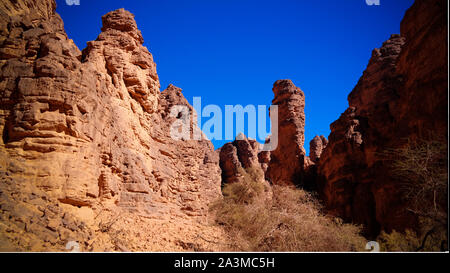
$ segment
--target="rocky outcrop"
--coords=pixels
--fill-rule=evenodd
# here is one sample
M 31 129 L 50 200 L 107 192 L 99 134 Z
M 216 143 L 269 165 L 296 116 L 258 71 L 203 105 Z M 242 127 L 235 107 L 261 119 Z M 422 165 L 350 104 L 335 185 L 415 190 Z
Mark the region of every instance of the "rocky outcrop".
M 88 42 L 87 46 L 83 51 L 82 62 L 92 63 L 95 69 L 109 76 L 114 88 L 127 93 L 131 98 L 137 102 L 135 105 L 141 107 L 144 112 L 151 113 L 157 109 L 158 103 L 158 96 L 160 86 L 155 64 L 151 53 L 142 45 L 144 41 L 140 31 L 137 28 L 133 15 L 123 9 L 119 9 L 103 16 L 102 19 L 103 26 L 97 40 Z
M 262 169 L 265 174 L 266 174 L 270 160 L 270 151 L 260 151 L 258 154 L 258 159 Z
M 289 80 L 279 80 L 274 83 L 273 88 L 274 98 L 271 103 L 278 106 L 278 145 L 275 150 L 270 153 L 270 161 L 267 170 L 266 176 L 269 181 L 274 184 L 287 185 L 303 185 L 302 175 L 307 161 L 304 148 L 304 136 L 305 116 L 304 112 L 305 102 L 305 98 L 304 93 Z
M 446 1 L 436 0 L 417 0 L 406 13 L 401 25 L 401 35 L 394 35 L 379 48 L 373 51 L 369 64 L 355 87 L 348 97 L 349 107 L 338 120 L 331 124 L 331 132 L 328 145 L 322 154 L 318 164 L 319 190 L 330 212 L 349 221 L 365 224 L 368 235 L 375 235 L 381 230 L 402 230 L 407 227 L 415 227 L 415 218 L 405 210 L 405 204 L 400 200 L 398 183 L 389 172 L 389 167 L 383 157 L 383 152 L 387 149 L 402 147 L 407 139 L 428 138 L 431 134 L 447 136 L 447 53 Z
M 8 0 L 0 2 L 0 160 L 0 251 L 41 251 L 64 250 L 68 242 L 74 241 L 85 251 L 144 251 L 217 250 L 227 238 L 221 229 L 207 225 L 208 205 L 221 196 L 220 183 L 238 183 L 248 176 L 264 184 L 295 185 L 318 189 L 329 211 L 349 221 L 365 224 L 367 235 L 375 235 L 382 229 L 389 230 L 415 226 L 416 219 L 407 213 L 399 195 L 398 182 L 391 175 L 382 154 L 388 148 L 402 147 L 406 138 L 414 139 L 427 137 L 430 133 L 447 135 L 447 49 L 446 2 L 441 0 L 418 0 L 407 12 L 401 24 L 401 35 L 394 35 L 379 48 L 374 50 L 366 70 L 348 98 L 349 108 L 332 124 L 328 144 L 324 137 L 315 137 L 310 144 L 310 157 L 306 156 L 304 148 L 305 96 L 290 80 L 279 80 L 273 84 L 273 105 L 278 105 L 278 147 L 272 152 L 260 151 L 260 144 L 242 135 L 215 152 L 212 145 L 197 128 L 195 112 L 184 97 L 180 88 L 170 85 L 162 92 L 152 55 L 143 44 L 143 38 L 131 13 L 121 9 L 109 13 L 102 17 L 103 26 L 98 37 L 81 52 L 67 36 L 53 0 Z M 179 121 L 188 121 L 188 134 L 179 139 L 172 138 L 172 132 L 184 128 L 172 126 Z M 184 106 L 187 111 L 172 113 L 173 106 Z
M 310 152 L 309 157 L 312 162 L 317 163 L 323 151 L 327 145 L 328 144 L 328 140 L 322 135 L 320 136 L 315 136 L 310 142 Z
M 240 133 L 233 142 L 224 144 L 218 151 L 220 159 L 219 163 L 222 171 L 222 185 L 234 183 L 243 183 L 246 187 L 246 194 L 249 195 L 255 194 L 254 190 L 258 190 L 259 201 L 264 202 L 271 200 L 273 194 L 270 185 L 265 178 L 265 173 L 264 164 L 260 159 L 264 161 L 270 152 L 264 151 L 260 151 L 261 144 L 255 140 L 247 137 L 242 133 Z
M 244 178 L 243 173 L 247 171 L 252 170 L 261 174 L 260 176 L 261 180 L 264 180 L 264 172 L 258 158 L 259 148 L 260 144 L 256 140 L 247 138 L 244 134 L 240 133 L 233 142 L 227 143 L 222 146 L 220 150 L 220 165 L 222 172 L 222 184 L 240 182 Z
M 313 181 L 311 176 L 314 171 L 308 167 L 315 165 L 305 153 L 304 146 L 304 136 L 305 116 L 304 112 L 305 102 L 305 97 L 303 91 L 296 87 L 291 80 L 279 80 L 274 83 L 273 88 L 274 98 L 271 103 L 277 106 L 278 124 L 277 145 L 273 151 L 265 151 L 260 149 L 263 145 L 254 140 L 246 138 L 242 133 L 238 135 L 235 141 L 224 145 L 220 149 L 220 166 L 222 170 L 222 183 L 228 183 L 237 182 L 243 180 L 242 170 L 251 169 L 264 173 L 262 181 L 267 181 L 272 184 L 281 185 L 296 185 L 305 186 L 306 184 L 310 185 Z M 266 138 L 266 144 L 271 142 L 271 137 Z
M 61 250 L 70 239 L 83 243 L 84 249 L 111 250 L 119 249 L 108 232 L 111 228 L 99 229 L 100 221 L 114 220 L 113 213 L 130 214 L 129 221 L 161 221 L 156 226 L 175 219 L 201 226 L 197 232 L 210 232 L 202 223 L 207 215 L 209 203 L 221 196 L 218 157 L 208 140 L 173 140 L 170 134 L 171 124 L 181 117 L 168 114 L 173 105 L 182 104 L 191 108 L 178 87 L 170 86 L 161 93 L 156 67 L 151 54 L 143 45 L 143 38 L 137 27 L 132 14 L 122 9 L 111 12 L 102 17 L 103 27 L 97 39 L 93 41 L 81 52 L 66 35 L 61 18 L 55 12 L 54 0 L 18 1 L 6 1 L 0 2 L 0 130 L 2 134 L 0 141 L 0 176 L 1 244 L 20 250 Z M 152 243 L 138 245 L 134 250 L 152 250 Z M 115 226 L 126 228 L 125 218 L 116 218 Z M 173 240 L 165 249 L 178 249 Z M 171 238 L 182 238 L 186 234 L 179 233 Z M 104 239 L 92 241 L 96 237 Z

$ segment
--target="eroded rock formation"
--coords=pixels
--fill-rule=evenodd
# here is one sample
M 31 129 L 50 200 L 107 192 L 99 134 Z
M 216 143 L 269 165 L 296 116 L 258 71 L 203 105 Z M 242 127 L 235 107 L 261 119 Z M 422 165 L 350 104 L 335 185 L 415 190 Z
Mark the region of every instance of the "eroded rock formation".
M 447 51 L 446 2 L 441 0 L 418 0 L 406 13 L 401 25 L 401 35 L 394 35 L 379 48 L 374 50 L 366 70 L 348 98 L 349 108 L 332 125 L 328 143 L 324 136 L 314 138 L 310 143 L 310 157 L 306 157 L 304 148 L 305 96 L 290 80 L 279 80 L 273 84 L 273 105 L 278 105 L 278 147 L 272 152 L 260 151 L 260 144 L 242 135 L 215 152 L 209 140 L 173 139 L 171 135 L 172 125 L 178 120 L 190 120 L 189 135 L 199 134 L 193 109 L 184 97 L 180 88 L 170 85 L 162 92 L 152 55 L 143 44 L 143 38 L 131 13 L 121 9 L 109 13 L 102 17 L 103 26 L 98 37 L 81 52 L 67 36 L 53 0 L 8 0 L 0 2 L 0 169 L 0 250 L 64 250 L 68 242 L 76 240 L 84 251 L 216 250 L 226 238 L 221 229 L 206 225 L 209 204 L 221 196 L 220 183 L 239 183 L 246 174 L 257 172 L 261 183 L 296 185 L 308 188 L 316 184 L 329 212 L 350 221 L 365 224 L 368 235 L 375 235 L 382 229 L 389 231 L 414 226 L 415 218 L 408 214 L 399 196 L 398 184 L 390 175 L 381 155 L 385 149 L 403 146 L 405 138 L 420 138 L 447 132 Z M 171 114 L 172 106 L 185 105 L 190 113 Z
M 256 140 L 247 138 L 244 134 L 240 133 L 233 142 L 224 144 L 220 149 L 220 166 L 222 170 L 222 183 L 232 183 L 241 182 L 243 178 L 243 172 L 250 171 L 250 170 L 261 173 L 260 178 L 264 181 L 264 173 L 258 157 L 260 144 Z
M 328 141 L 325 137 L 321 135 L 322 136 L 315 136 L 310 142 L 310 153 L 309 157 L 312 162 L 317 163 L 317 162 L 320 158 L 321 155 L 323 151 L 326 147 L 328 143 Z
M 274 83 L 273 88 L 274 98 L 271 103 L 278 106 L 278 145 L 275 150 L 271 152 L 271 156 L 266 175 L 267 179 L 273 184 L 288 185 L 303 185 L 302 173 L 307 163 L 304 147 L 304 136 L 305 116 L 304 112 L 305 102 L 305 97 L 303 91 L 296 87 L 291 80 L 279 80 Z
M 268 151 L 261 150 L 258 154 L 258 160 L 264 173 L 266 174 L 267 172 L 268 166 L 270 162 L 271 154 L 271 153 L 272 152 Z M 265 144 L 269 143 L 270 141 L 270 137 L 268 137 L 265 142 Z
M 168 114 L 172 105 L 178 104 L 189 105 L 178 87 L 170 86 L 162 93 L 151 53 L 143 45 L 143 38 L 137 27 L 132 14 L 122 9 L 108 13 L 102 18 L 103 26 L 97 39 L 93 41 L 81 52 L 65 33 L 62 20 L 55 12 L 55 2 L 51 0 L 7 1 L 0 2 L 0 130 L 2 134 L 0 141 L 0 206 L 1 214 L 0 237 L 1 245 L 20 250 L 62 250 L 69 239 L 82 243 L 85 249 L 120 250 L 112 235 L 98 227 L 100 219 L 111 219 L 114 213 L 132 213 L 126 221 L 154 221 L 150 225 L 165 225 L 163 221 L 188 222 L 211 235 L 218 233 L 202 226 L 210 202 L 221 196 L 218 158 L 211 143 L 207 139 L 178 141 L 170 138 L 170 126 L 176 118 Z M 123 249 L 152 250 L 152 243 L 145 244 L 149 237 L 133 246 L 123 246 Z M 178 232 L 162 249 L 182 249 L 173 241 L 188 235 Z M 130 228 L 123 218 L 115 224 L 120 234 Z M 92 240 L 96 237 L 103 238 L 104 242 Z M 175 223 L 170 229 L 177 229 Z
M 270 152 L 259 150 L 263 146 L 254 139 L 248 138 L 242 133 L 240 133 L 233 142 L 224 144 L 218 151 L 220 160 L 219 162 L 222 172 L 222 182 L 223 186 L 232 183 L 245 183 L 248 188 L 246 194 L 254 194 L 250 193 L 255 189 L 261 190 L 259 197 L 259 201 L 265 202 L 271 199 L 273 194 L 269 183 L 265 178 L 265 165 Z
M 321 155 L 318 168 L 319 180 L 319 190 L 329 210 L 333 213 L 353 222 L 365 224 L 368 235 L 376 235 L 381 229 L 389 231 L 393 229 L 402 230 L 407 227 L 414 227 L 415 219 L 406 209 L 399 195 L 399 182 L 392 177 L 383 157 L 384 150 L 403 146 L 408 139 L 427 138 L 433 135 L 447 135 L 447 52 L 446 1 L 436 0 L 417 0 L 406 13 L 401 25 L 401 35 L 394 35 L 379 48 L 374 50 L 368 65 L 358 83 L 348 97 L 349 107 L 331 126 L 331 132 L 328 145 Z

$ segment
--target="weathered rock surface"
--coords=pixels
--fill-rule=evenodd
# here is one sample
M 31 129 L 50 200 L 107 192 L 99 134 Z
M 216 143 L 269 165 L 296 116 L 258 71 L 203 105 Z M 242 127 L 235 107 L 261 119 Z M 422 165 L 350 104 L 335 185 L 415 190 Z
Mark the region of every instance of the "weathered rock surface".
M 143 45 L 143 38 L 137 27 L 132 14 L 122 9 L 108 13 L 102 18 L 103 28 L 96 41 L 90 41 L 82 53 L 65 33 L 62 20 L 56 12 L 54 0 L 8 0 L 0 2 L 0 130 L 2 134 L 0 141 L 0 208 L 1 212 L 0 231 L 0 243 L 19 250 L 62 250 L 69 239 L 83 243 L 87 250 L 116 250 L 109 227 L 103 232 L 97 215 L 102 212 L 108 220 L 115 213 L 131 214 L 130 221 L 158 221 L 163 226 L 166 221 L 191 223 L 198 232 L 212 235 L 221 233 L 204 225 L 210 202 L 221 196 L 218 157 L 208 139 L 176 141 L 170 137 L 171 124 L 179 117 L 169 116 L 171 106 L 178 104 L 189 105 L 178 87 L 170 86 L 162 93 L 151 53 Z M 152 250 L 153 244 L 143 241 L 133 250 Z M 158 249 L 180 249 L 171 241 Z M 127 229 L 123 218 L 113 225 Z M 185 235 L 181 229 L 173 237 L 182 239 Z M 121 243 L 123 249 L 134 248 Z M 105 242 L 91 241 L 96 237 Z
M 319 160 L 322 153 L 328 143 L 328 141 L 325 137 L 321 135 L 322 136 L 315 136 L 310 142 L 310 153 L 309 157 L 312 162 L 317 163 L 318 159 Z
M 264 180 L 264 172 L 258 158 L 259 148 L 260 144 L 256 140 L 247 138 L 244 134 L 240 133 L 233 142 L 227 143 L 222 146 L 220 150 L 220 165 L 222 172 L 222 183 L 234 183 L 242 181 L 244 172 L 251 169 L 261 173 L 260 179 Z
M 258 154 L 258 160 L 261 165 L 261 167 L 265 175 L 267 172 L 268 167 L 269 165 L 271 156 L 271 152 L 269 151 L 260 151 Z M 270 140 L 266 140 L 266 144 L 268 141 Z
M 242 133 L 240 133 L 233 142 L 224 144 L 218 151 L 220 160 L 218 161 L 222 171 L 222 183 L 223 185 L 231 183 L 251 183 L 255 182 L 258 184 L 252 184 L 261 186 L 262 191 L 260 197 L 260 201 L 264 202 L 271 199 L 273 194 L 269 183 L 265 178 L 265 163 L 260 160 L 267 161 L 267 156 L 270 156 L 270 152 L 264 151 L 259 151 L 262 145 L 254 139 L 248 138 Z
M 302 185 L 303 181 L 302 177 L 304 172 L 304 167 L 308 164 L 304 148 L 304 136 L 305 116 L 304 112 L 305 102 L 305 97 L 303 91 L 296 87 L 291 80 L 279 80 L 274 83 L 273 88 L 274 98 L 271 103 L 278 106 L 278 145 L 275 150 L 270 153 L 270 161 L 267 170 L 266 176 L 269 181 L 274 184 L 285 185 Z
M 348 97 L 349 107 L 338 120 L 331 124 L 331 132 L 329 142 L 318 163 L 319 190 L 330 212 L 340 216 L 349 221 L 365 224 L 369 235 L 376 235 L 381 229 L 389 231 L 393 229 L 402 230 L 407 227 L 414 227 L 415 220 L 413 216 L 408 214 L 400 198 L 398 182 L 390 174 L 388 167 L 383 159 L 383 152 L 387 149 L 400 147 L 405 144 L 406 139 L 426 138 L 433 134 L 446 136 L 447 128 L 447 52 L 446 1 L 436 0 L 417 0 L 406 13 L 401 25 L 401 35 L 393 35 L 381 48 L 374 50 L 368 65 L 358 83 Z
M 103 15 L 101 34 L 81 52 L 67 36 L 61 18 L 55 12 L 55 0 L 8 0 L 0 2 L 0 159 L 0 251 L 39 251 L 64 250 L 68 242 L 77 241 L 83 251 L 139 251 L 218 250 L 227 239 L 222 230 L 206 224 L 209 204 L 221 196 L 220 183 L 236 183 L 243 179 L 242 171 L 252 170 L 265 175 L 258 176 L 262 183 L 298 185 L 308 188 L 315 183 L 330 212 L 349 221 L 365 224 L 368 235 L 375 235 L 380 230 L 401 229 L 415 225 L 415 218 L 406 213 L 398 193 L 399 188 L 380 155 L 386 148 L 402 147 L 405 138 L 421 138 L 431 134 L 447 134 L 447 51 L 446 2 L 441 0 L 418 0 L 407 12 L 401 24 L 401 35 L 394 35 L 373 53 L 366 70 L 348 98 L 349 108 L 332 124 L 328 144 L 324 137 L 315 137 L 310 144 L 310 158 L 304 152 L 305 100 L 304 93 L 289 80 L 278 80 L 273 87 L 273 104 L 279 106 L 278 148 L 271 152 L 259 151 L 259 143 L 242 135 L 216 152 L 208 139 L 191 140 L 192 136 L 201 133 L 196 126 L 194 111 L 177 87 L 170 85 L 162 92 L 152 55 L 143 45 L 143 38 L 131 13 L 121 9 Z M 171 137 L 172 125 L 178 120 L 189 120 L 189 136 L 177 141 Z M 172 106 L 185 105 L 190 113 L 170 114 Z

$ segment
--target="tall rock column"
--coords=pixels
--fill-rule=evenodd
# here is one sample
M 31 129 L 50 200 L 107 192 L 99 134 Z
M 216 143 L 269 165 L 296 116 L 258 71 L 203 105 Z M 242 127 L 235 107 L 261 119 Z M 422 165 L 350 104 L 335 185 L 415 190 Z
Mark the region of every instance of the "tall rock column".
M 320 136 L 315 136 L 310 142 L 310 153 L 309 158 L 310 158 L 312 162 L 317 163 L 323 151 L 328 143 L 328 140 L 322 135 Z
M 278 106 L 278 145 L 275 150 L 271 152 L 271 158 L 268 167 L 266 176 L 269 181 L 274 184 L 302 184 L 302 174 L 305 167 L 306 159 L 305 151 L 303 147 L 304 143 L 304 136 L 305 116 L 304 112 L 305 102 L 305 97 L 303 91 L 296 87 L 291 80 L 279 80 L 274 83 L 273 88 L 274 98 L 271 103 Z

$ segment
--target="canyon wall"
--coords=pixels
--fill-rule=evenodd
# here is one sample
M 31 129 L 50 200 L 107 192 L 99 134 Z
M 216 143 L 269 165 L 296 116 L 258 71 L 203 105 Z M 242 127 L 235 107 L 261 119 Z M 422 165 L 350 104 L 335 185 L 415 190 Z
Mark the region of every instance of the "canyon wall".
M 97 39 L 88 43 L 82 52 L 67 35 L 53 0 L 7 0 L 0 3 L 0 162 L 0 250 L 64 250 L 67 242 L 78 241 L 84 250 L 98 251 L 113 250 L 119 251 L 216 250 L 226 244 L 227 239 L 221 229 L 207 225 L 209 204 L 222 196 L 220 184 L 241 182 L 249 172 L 268 188 L 268 182 L 279 185 L 294 185 L 308 189 L 317 189 L 329 212 L 351 222 L 365 224 L 367 235 L 374 236 L 381 230 L 402 229 L 415 226 L 416 219 L 405 211 L 405 204 L 399 199 L 399 184 L 390 174 L 382 153 L 387 149 L 402 147 L 408 138 L 418 139 L 447 134 L 447 51 L 446 2 L 441 0 L 417 0 L 406 13 L 401 25 L 401 35 L 393 35 L 380 48 L 373 51 L 367 67 L 357 84 L 348 97 L 349 107 L 331 126 L 330 140 L 318 135 L 310 143 L 310 157 L 304 151 L 305 95 L 291 80 L 279 80 L 273 84 L 273 104 L 278 106 L 278 146 L 273 152 L 260 151 L 260 143 L 241 135 L 215 152 L 210 140 L 173 139 L 170 132 L 175 121 L 189 120 L 191 136 L 198 132 L 194 110 L 184 97 L 180 88 L 170 85 L 162 92 L 152 55 L 143 44 L 143 38 L 131 13 L 121 9 L 109 13 L 102 17 L 103 25 Z M 174 105 L 185 105 L 190 113 L 170 113 Z
M 401 147 L 409 140 L 426 139 L 438 136 L 447 137 L 447 68 L 447 38 L 446 1 L 436 0 L 417 0 L 407 11 L 401 23 L 401 35 L 392 35 L 379 49 L 375 49 L 367 67 L 354 89 L 348 96 L 349 108 L 330 127 L 329 142 L 318 162 L 318 182 L 319 191 L 329 211 L 334 214 L 342 217 L 346 220 L 364 224 L 368 235 L 375 235 L 381 230 L 401 230 L 415 226 L 415 217 L 406 210 L 404 202 L 400 199 L 399 182 L 394 179 L 384 157 L 386 150 Z
M 390 231 L 417 227 L 417 217 L 408 211 L 406 203 L 401 197 L 401 187 L 391 170 L 386 151 L 404 146 L 409 141 L 447 137 L 447 38 L 446 15 L 446 2 L 438 0 L 418 0 L 408 9 L 401 23 L 401 33 L 393 35 L 378 48 L 374 50 L 365 71 L 348 97 L 349 107 L 338 119 L 330 125 L 331 133 L 328 140 L 322 136 L 317 136 L 310 141 L 310 157 L 305 155 L 304 145 L 305 107 L 305 94 L 289 80 L 277 80 L 273 86 L 274 98 L 271 104 L 278 105 L 278 145 L 274 151 L 258 153 L 258 157 L 266 178 L 271 184 L 294 185 L 310 190 L 317 190 L 329 213 L 341 217 L 346 221 L 365 225 L 365 235 L 372 237 L 378 235 L 381 230 Z M 224 182 L 238 181 L 239 149 L 235 142 L 224 145 L 221 152 L 221 164 Z
M 0 239 L 3 245 L 22 250 L 61 249 L 70 238 L 84 242 L 87 249 L 92 246 L 87 241 L 97 233 L 94 222 L 102 217 L 96 217 L 102 213 L 107 218 L 119 211 L 153 219 L 193 221 L 192 227 L 204 222 L 208 212 L 209 203 L 220 197 L 220 171 L 217 155 L 209 139 L 176 141 L 170 137 L 171 124 L 179 117 L 168 114 L 173 105 L 186 105 L 193 111 L 179 89 L 171 85 L 162 92 L 152 55 L 143 44 L 143 37 L 137 27 L 132 14 L 122 9 L 111 12 L 102 17 L 103 26 L 97 39 L 88 43 L 82 53 L 66 35 L 61 17 L 55 12 L 56 5 L 53 0 L 8 0 L 0 2 L 0 130 L 2 134 L 0 141 L 0 208 L 1 212 Z M 85 226 L 86 229 L 70 228 L 70 221 Z

